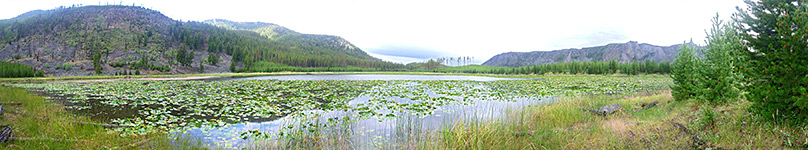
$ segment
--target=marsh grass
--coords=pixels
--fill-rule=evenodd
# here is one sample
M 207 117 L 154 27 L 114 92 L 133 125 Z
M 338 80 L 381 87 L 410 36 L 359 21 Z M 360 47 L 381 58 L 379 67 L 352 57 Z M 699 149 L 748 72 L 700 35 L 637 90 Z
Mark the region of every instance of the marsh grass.
M 16 114 L 4 112 L 0 124 L 8 124 L 13 128 L 12 132 L 14 137 L 35 138 L 41 140 L 19 140 L 0 144 L 0 147 L 7 149 L 91 149 L 114 148 L 120 147 L 124 145 L 152 137 L 154 135 L 135 136 L 123 137 L 116 133 L 99 126 L 78 124 L 61 121 L 66 120 L 85 122 L 95 122 L 85 117 L 77 116 L 67 111 L 60 105 L 48 101 L 41 97 L 19 88 L 12 88 L 0 86 L 0 102 L 18 102 L 23 104 L 19 106 L 5 105 L 2 109 L 25 113 L 30 115 L 51 118 L 47 120 Z M 47 139 L 79 140 L 81 141 L 68 141 L 46 140 Z
M 731 104 L 719 106 L 714 109 L 703 109 L 705 104 L 691 101 L 685 102 L 674 102 L 670 94 L 666 92 L 642 97 L 596 96 L 565 97 L 551 104 L 528 107 L 518 110 L 501 120 L 447 128 L 443 134 L 444 144 L 448 149 L 690 149 L 715 148 L 738 149 L 771 149 L 808 148 L 806 127 L 795 127 L 762 121 L 748 111 L 750 102 L 744 100 Z M 615 103 L 623 104 L 622 109 L 614 114 L 606 116 L 601 116 L 583 111 L 578 107 L 589 107 L 593 108 Z M 655 101 L 659 102 L 657 106 L 639 111 L 641 104 L 648 104 Z M 673 123 L 683 124 L 692 133 L 685 133 L 682 129 L 675 127 Z M 692 139 L 697 135 L 705 142 L 700 144 Z

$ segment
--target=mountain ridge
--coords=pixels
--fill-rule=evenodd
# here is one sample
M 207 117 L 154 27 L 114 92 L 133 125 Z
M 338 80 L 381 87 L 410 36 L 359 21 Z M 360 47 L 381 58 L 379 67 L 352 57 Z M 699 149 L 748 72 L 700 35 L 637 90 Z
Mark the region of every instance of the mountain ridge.
M 509 52 L 497 54 L 483 63 L 482 65 L 493 66 L 520 67 L 541 64 L 545 64 L 563 62 L 581 62 L 598 61 L 602 62 L 614 60 L 621 63 L 626 63 L 634 61 L 644 61 L 648 59 L 658 62 L 670 62 L 675 58 L 679 50 L 683 44 L 677 44 L 669 46 L 658 46 L 645 43 L 639 43 L 635 41 L 630 41 L 626 43 L 612 43 L 600 46 L 577 48 L 570 48 L 557 50 L 545 51 L 517 52 Z M 687 44 L 695 45 L 691 43 Z

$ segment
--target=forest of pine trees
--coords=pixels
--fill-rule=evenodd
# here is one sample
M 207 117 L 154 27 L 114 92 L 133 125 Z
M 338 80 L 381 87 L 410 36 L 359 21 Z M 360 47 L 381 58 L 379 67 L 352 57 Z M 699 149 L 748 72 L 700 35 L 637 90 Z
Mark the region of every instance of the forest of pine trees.
M 669 74 L 671 69 L 671 64 L 668 62 L 658 62 L 651 60 L 647 60 L 643 62 L 619 63 L 615 61 L 603 62 L 576 62 L 558 63 L 544 64 L 521 67 L 503 67 L 487 66 L 473 65 L 453 67 L 445 66 L 440 63 L 441 59 L 436 60 L 431 60 L 421 63 L 412 63 L 407 65 L 407 69 L 418 72 L 432 72 L 455 73 L 474 73 L 497 74 L 531 74 L 535 75 L 554 74 L 625 74 L 629 75 L 648 74 Z
M 0 61 L 0 77 L 6 78 L 27 77 L 40 77 L 44 76 L 43 72 L 42 71 L 38 71 L 33 68 L 29 66 L 17 63 L 11 63 L 3 61 Z

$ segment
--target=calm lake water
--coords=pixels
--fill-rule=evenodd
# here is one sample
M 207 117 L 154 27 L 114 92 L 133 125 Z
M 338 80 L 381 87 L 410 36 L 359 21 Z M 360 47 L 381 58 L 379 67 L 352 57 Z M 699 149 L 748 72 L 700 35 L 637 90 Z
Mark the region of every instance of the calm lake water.
M 351 74 L 347 75 L 294 75 L 272 76 L 249 77 L 245 78 L 235 78 L 230 80 L 460 80 L 483 81 L 511 80 L 517 80 L 520 78 L 496 78 L 492 77 L 470 76 L 441 75 L 393 75 L 371 74 Z
M 501 119 L 508 111 L 527 106 L 540 104 L 552 101 L 553 97 L 542 97 L 544 98 L 516 99 L 512 101 L 499 101 L 477 100 L 472 103 L 461 104 L 456 102 L 440 106 L 430 115 L 417 115 L 410 112 L 396 112 L 396 117 L 380 120 L 375 118 L 359 119 L 349 125 L 353 133 L 349 134 L 351 143 L 356 147 L 362 149 L 376 149 L 380 146 L 394 148 L 395 145 L 407 144 L 406 141 L 414 139 L 402 139 L 406 138 L 419 138 L 417 137 L 396 137 L 400 136 L 411 136 L 424 132 L 408 130 L 412 128 L 436 131 L 455 125 L 457 120 L 462 119 L 468 121 L 489 121 L 493 119 Z M 251 122 L 233 125 L 228 127 L 203 129 L 197 128 L 186 130 L 185 136 L 201 139 L 203 143 L 210 147 L 215 147 L 227 149 L 240 149 L 249 146 L 252 141 L 241 139 L 239 133 L 257 129 L 262 132 L 276 133 L 288 124 L 296 124 L 300 121 L 287 116 L 275 120 L 263 122 Z M 307 75 L 267 76 L 231 79 L 235 80 L 463 80 L 482 81 L 512 80 L 516 78 L 502 78 L 467 76 L 430 75 L 381 75 L 364 74 L 360 75 Z M 355 118 L 358 114 L 354 112 L 313 110 L 308 113 L 318 114 L 316 118 L 306 121 L 325 122 L 330 118 L 339 118 L 348 117 Z M 358 97 L 348 103 L 353 106 L 369 102 L 369 97 Z M 394 98 L 397 103 L 410 103 L 410 99 Z M 376 112 L 388 113 L 388 110 L 379 110 Z

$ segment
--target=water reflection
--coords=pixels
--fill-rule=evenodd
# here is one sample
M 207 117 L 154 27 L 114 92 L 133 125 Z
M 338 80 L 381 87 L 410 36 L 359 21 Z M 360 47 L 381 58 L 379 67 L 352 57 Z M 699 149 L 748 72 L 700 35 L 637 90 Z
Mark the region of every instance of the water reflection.
M 490 121 L 496 119 L 501 119 L 511 110 L 527 106 L 540 104 L 553 101 L 553 97 L 544 97 L 539 100 L 531 98 L 522 98 L 511 101 L 500 101 L 478 100 L 470 104 L 462 104 L 455 102 L 448 105 L 440 106 L 430 115 L 416 115 L 411 112 L 395 112 L 396 118 L 381 119 L 375 118 L 355 119 L 346 127 L 353 128 L 347 135 L 352 144 L 350 148 L 358 148 L 363 149 L 383 147 L 395 148 L 420 139 L 423 135 L 417 135 L 424 133 L 422 130 L 436 131 L 457 125 L 458 120 L 468 121 Z M 239 133 L 257 129 L 263 132 L 277 133 L 288 125 L 299 124 L 299 120 L 287 116 L 276 120 L 264 122 L 238 124 L 227 127 L 212 129 L 189 129 L 185 135 L 202 139 L 206 146 L 230 149 L 238 149 L 250 146 L 252 140 L 244 140 L 240 138 Z M 328 118 L 358 118 L 358 114 L 354 112 L 334 111 L 311 111 L 310 113 L 318 115 L 314 120 L 305 120 L 323 123 L 328 122 Z M 369 97 L 360 97 L 349 102 L 353 106 L 368 102 Z M 403 103 L 411 102 L 407 99 L 393 98 L 397 102 Z M 390 113 L 390 110 L 376 110 L 380 113 Z

